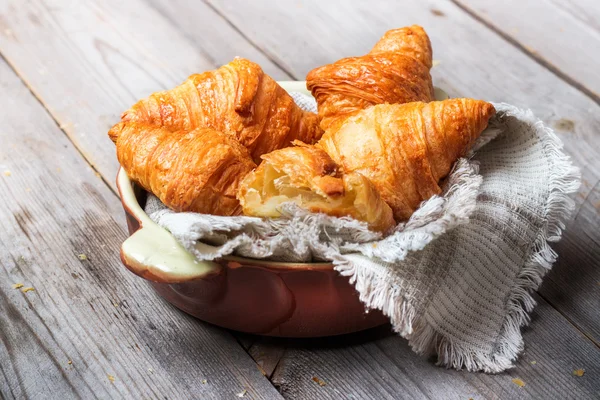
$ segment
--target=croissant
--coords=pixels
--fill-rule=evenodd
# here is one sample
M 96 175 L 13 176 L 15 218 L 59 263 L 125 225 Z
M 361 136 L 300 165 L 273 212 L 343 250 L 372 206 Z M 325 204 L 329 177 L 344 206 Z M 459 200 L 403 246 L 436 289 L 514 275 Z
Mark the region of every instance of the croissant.
M 326 130 L 337 121 L 341 121 L 360 110 L 376 104 L 389 103 L 404 103 L 418 101 L 428 102 L 434 99 L 434 93 L 430 70 L 432 66 L 432 52 L 430 40 L 421 26 L 411 26 L 388 31 L 377 43 L 369 53 L 360 57 L 344 58 L 333 63 L 313 69 L 307 76 L 307 86 L 316 99 L 322 128 Z
M 286 148 L 263 155 L 263 162 L 241 182 L 237 197 L 242 205 L 244 214 L 261 217 L 280 217 L 278 206 L 285 202 L 294 202 L 311 212 L 321 212 L 335 216 L 350 216 L 356 219 L 367 222 L 370 228 L 375 231 L 385 231 L 394 225 L 391 208 L 380 197 L 373 184 L 365 177 L 358 173 L 343 174 L 340 168 L 324 151 L 313 146 L 303 146 Z
M 469 99 L 452 99 L 428 103 L 416 102 L 404 104 L 381 104 L 364 110 L 346 120 L 337 128 L 328 130 L 316 146 L 325 150 L 347 172 L 358 172 L 370 179 L 376 187 L 384 200 L 392 208 L 396 222 L 408 219 L 422 201 L 441 192 L 438 182 L 449 173 L 453 163 L 470 149 L 474 141 L 486 127 L 495 110 L 492 105 L 484 101 Z
M 167 206 L 177 211 L 188 211 L 218 215 L 237 215 L 241 213 L 241 207 L 235 196 L 240 182 L 244 176 L 256 167 L 247 150 L 232 136 L 209 128 L 197 128 L 188 132 L 173 132 L 163 127 L 144 125 L 137 122 L 121 122 L 113 128 L 118 160 L 131 179 L 137 182 L 145 189 L 153 193 Z
M 291 141 L 298 139 L 308 143 L 315 143 L 322 134 L 316 114 L 307 112 L 298 107 L 288 93 L 263 71 L 259 65 L 242 58 L 236 59 L 216 70 L 190 76 L 185 82 L 171 90 L 154 93 L 149 97 L 140 101 L 122 115 L 121 121 L 133 121 L 150 125 L 166 127 L 171 130 L 189 131 L 196 128 L 205 127 L 232 134 L 249 150 L 254 160 L 260 162 L 260 155 L 290 145 Z M 112 129 L 108 136 L 115 136 Z

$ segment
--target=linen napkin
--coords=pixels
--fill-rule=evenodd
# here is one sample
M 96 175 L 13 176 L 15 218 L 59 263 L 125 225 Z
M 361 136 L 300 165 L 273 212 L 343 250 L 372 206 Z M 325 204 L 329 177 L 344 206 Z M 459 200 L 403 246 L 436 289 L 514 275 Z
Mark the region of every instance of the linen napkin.
M 439 365 L 472 371 L 499 372 L 511 367 L 524 346 L 520 328 L 527 323 L 535 302 L 529 293 L 537 288 L 557 257 L 548 242 L 558 241 L 574 205 L 569 196 L 579 188 L 579 173 L 564 153 L 559 138 L 530 112 L 503 103 L 495 105 L 497 113 L 476 145 L 473 157 L 459 160 L 445 183 L 443 193 L 424 202 L 408 222 L 398 225 L 392 234 L 384 238 L 368 230 L 365 224 L 349 219 L 309 213 L 291 204 L 283 205 L 283 218 L 270 220 L 248 217 L 222 217 L 191 213 L 176 213 L 168 209 L 154 196 L 150 196 L 145 208 L 151 219 L 170 231 L 179 242 L 199 259 L 208 260 L 230 254 L 286 261 L 331 260 L 339 273 L 349 277 L 367 308 L 380 310 L 389 317 L 395 331 L 408 340 L 414 351 L 421 354 L 437 354 Z M 298 105 L 308 110 L 316 110 L 314 98 L 298 93 L 291 93 Z

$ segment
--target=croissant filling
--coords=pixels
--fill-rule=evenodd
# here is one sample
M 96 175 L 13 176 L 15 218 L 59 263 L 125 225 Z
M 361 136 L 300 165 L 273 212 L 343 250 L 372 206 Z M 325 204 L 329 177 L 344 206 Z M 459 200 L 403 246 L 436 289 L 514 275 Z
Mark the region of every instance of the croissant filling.
M 262 176 L 256 176 L 255 182 L 248 187 L 244 197 L 245 203 L 245 207 L 252 210 L 252 215 L 263 217 L 279 217 L 281 214 L 280 209 L 280 205 L 284 203 L 291 202 L 298 204 L 301 207 L 313 211 L 336 215 L 341 214 L 335 210 L 353 206 L 356 196 L 353 188 L 349 188 L 342 195 L 330 196 L 320 194 L 305 186 L 298 187 L 293 185 L 289 176 L 267 164 L 264 169 Z

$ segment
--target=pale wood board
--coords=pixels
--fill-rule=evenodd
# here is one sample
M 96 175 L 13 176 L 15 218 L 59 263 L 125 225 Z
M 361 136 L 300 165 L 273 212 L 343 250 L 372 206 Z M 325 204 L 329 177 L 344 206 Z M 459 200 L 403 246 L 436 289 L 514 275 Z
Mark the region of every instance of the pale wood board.
M 259 64 L 266 73 L 277 80 L 289 80 L 293 78 L 272 61 L 272 60 L 253 44 L 248 41 L 238 30 L 222 17 L 209 5 L 201 1 L 175 0 L 145 0 L 152 6 L 172 22 L 174 27 L 184 33 L 194 47 L 218 66 L 228 63 L 235 57 L 242 57 L 247 58 Z
M 583 340 L 578 331 L 561 317 L 559 313 L 544 301 L 538 298 L 540 303 L 533 313 L 531 326 L 524 331 L 526 350 L 519 360 L 515 369 L 496 375 L 450 370 L 434 366 L 434 360 L 415 355 L 405 341 L 390 333 L 389 326 L 343 337 L 294 341 L 281 340 L 280 345 L 286 348 L 286 356 L 281 360 L 272 380 L 286 399 L 304 399 L 308 398 L 331 399 L 347 398 L 370 399 L 531 399 L 594 399 L 600 394 L 600 350 L 587 340 Z M 583 377 L 577 377 L 572 374 L 576 369 L 585 369 Z M 512 379 L 520 379 L 526 386 L 520 387 Z M 314 381 L 314 377 L 323 382 L 324 386 Z
M 159 90 L 170 88 L 180 83 L 193 73 L 213 69 L 228 61 L 235 55 L 246 56 L 256 60 L 278 79 L 288 79 L 286 74 L 282 72 L 258 51 L 248 45 L 213 11 L 208 6 L 200 4 L 201 12 L 193 14 L 195 21 L 179 17 L 188 24 L 195 23 L 203 28 L 201 39 L 188 37 L 176 28 L 177 16 L 152 8 L 142 0 L 119 1 L 115 0 L 85 2 L 52 0 L 23 2 L 19 0 L 0 1 L 0 47 L 2 54 L 40 100 L 83 155 L 113 188 L 118 165 L 114 152 L 114 147 L 105 133 L 119 119 L 119 115 L 139 99 Z M 174 23 L 164 16 L 169 14 Z
M 550 0 L 510 0 L 501 2 L 492 0 L 453 0 L 464 9 L 476 16 L 544 64 L 573 82 L 584 90 L 589 90 L 596 101 L 600 103 L 600 76 L 597 72 L 597 67 L 600 63 L 600 7 L 598 1 L 587 1 L 557 2 Z M 579 9 L 577 5 L 584 6 Z
M 582 235 L 565 235 L 562 241 L 553 246 L 559 256 L 558 262 L 545 278 L 539 292 L 547 299 L 573 323 L 600 347 L 600 323 L 598 315 L 600 308 L 600 208 L 600 182 L 588 194 L 579 209 L 569 229 L 576 227 L 581 231 Z
M 600 31 L 600 2 L 593 0 L 551 0 L 555 5 L 570 13 L 582 22 L 593 28 L 597 31 Z M 554 12 L 548 9 L 546 12 Z
M 600 105 L 583 93 L 561 79 L 451 2 L 422 1 L 417 6 L 381 1 L 357 2 L 303 0 L 292 4 L 261 1 L 253 2 L 251 7 L 241 0 L 225 1 L 207 0 L 255 43 L 261 43 L 261 48 L 298 79 L 302 79 L 310 69 L 346 56 L 365 54 L 386 30 L 415 23 L 423 25 L 431 37 L 434 55 L 441 63 L 433 69 L 434 83 L 446 90 L 454 97 L 465 96 L 505 102 L 530 109 L 548 125 L 555 128 L 567 151 L 582 171 L 583 182 L 576 199 L 578 220 L 569 224 L 559 249 L 570 243 L 600 242 L 600 232 L 595 224 L 600 204 L 594 203 L 581 207 L 600 180 L 600 134 Z M 561 298 L 577 299 L 582 296 L 588 304 L 596 300 L 590 293 L 597 293 L 597 283 L 600 279 L 600 256 L 596 247 L 584 249 L 584 254 L 564 251 L 552 273 L 551 277 L 578 276 L 584 277 L 576 283 L 560 281 L 559 293 L 549 291 L 546 296 L 549 302 L 558 306 L 563 314 L 572 320 L 584 331 L 593 333 L 600 331 L 600 307 L 593 307 L 583 314 Z M 303 29 L 288 29 L 291 22 Z M 268 8 L 268 13 L 261 11 Z
M 0 254 L 0 392 L 4 398 L 167 398 L 171 399 L 212 398 L 235 398 L 236 394 L 247 390 L 249 398 L 281 398 L 277 392 L 231 335 L 225 331 L 191 318 L 160 299 L 145 281 L 128 272 L 121 264 L 117 250 L 126 236 L 123 214 L 117 198 L 79 155 L 72 144 L 26 87 L 4 62 L 0 60 L 0 87 L 4 95 L 0 99 L 3 117 L 0 123 Z M 35 289 L 26 293 L 12 287 L 16 282 Z

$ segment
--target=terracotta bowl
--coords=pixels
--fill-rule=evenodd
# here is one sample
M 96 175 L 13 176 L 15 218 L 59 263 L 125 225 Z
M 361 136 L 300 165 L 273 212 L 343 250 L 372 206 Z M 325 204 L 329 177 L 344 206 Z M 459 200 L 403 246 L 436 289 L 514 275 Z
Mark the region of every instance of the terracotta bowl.
M 193 256 L 177 243 L 170 233 L 150 220 L 142 209 L 147 193 L 131 182 L 122 168 L 118 175 L 117 182 L 127 220 L 130 236 L 122 245 L 121 258 L 124 265 L 132 272 L 150 281 L 155 290 L 168 301 L 182 310 L 198 318 L 222 327 L 245 332 L 272 336 L 307 337 L 334 335 L 358 331 L 385 323 L 387 319 L 379 312 L 366 312 L 353 286 L 333 269 L 333 265 L 328 263 L 294 263 L 272 262 L 236 257 L 227 257 L 211 262 L 199 262 L 194 260 Z
M 143 210 L 147 193 L 130 180 L 122 168 L 117 176 L 117 183 L 127 220 L 130 236 L 121 246 L 121 260 L 130 271 L 150 281 L 155 290 L 168 301 L 182 310 L 200 319 L 225 328 L 256 334 L 289 337 L 313 337 L 344 334 L 371 328 L 389 322 L 379 311 L 366 312 L 364 305 L 359 300 L 358 294 L 347 278 L 340 276 L 333 268 L 332 263 L 296 263 L 274 262 L 236 257 L 226 257 L 213 261 L 199 262 L 177 242 L 170 233 L 152 221 Z M 279 82 L 287 90 L 307 93 L 304 82 Z M 199 248 L 208 245 L 198 243 Z

